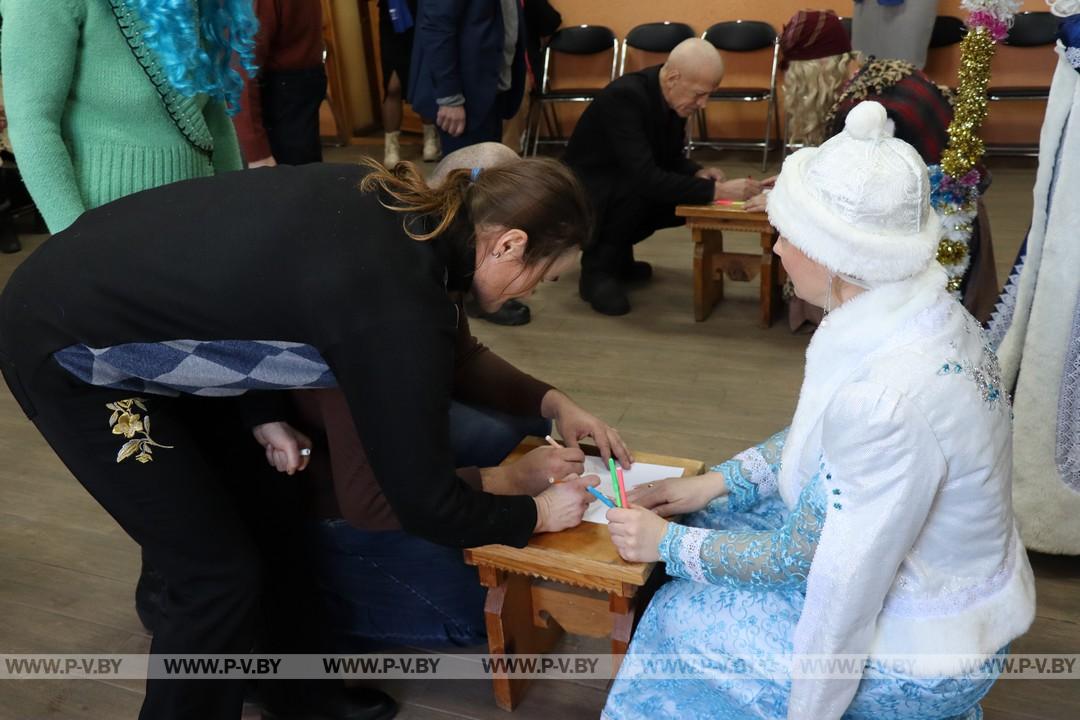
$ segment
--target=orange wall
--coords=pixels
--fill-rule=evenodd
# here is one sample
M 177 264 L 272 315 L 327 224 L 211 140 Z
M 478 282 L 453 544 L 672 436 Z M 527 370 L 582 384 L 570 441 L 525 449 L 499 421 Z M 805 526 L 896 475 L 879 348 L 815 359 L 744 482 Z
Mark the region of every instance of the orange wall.
M 621 39 L 630 28 L 640 23 L 665 20 L 686 22 L 700 32 L 715 22 L 734 19 L 766 20 L 779 30 L 795 11 L 809 7 L 832 9 L 841 15 L 850 15 L 853 2 L 847 0 L 681 0 L 549 0 L 561 12 L 565 25 L 582 23 L 608 25 Z M 992 103 L 983 135 L 989 143 L 1037 143 L 1045 104 L 1021 102 L 1002 103 Z M 1057 57 L 1050 48 L 1007 48 L 999 48 L 991 84 L 1049 84 Z M 732 104 L 709 110 L 711 135 L 748 138 L 761 136 L 765 112 L 763 104 L 754 103 L 734 108 Z M 939 0 L 939 14 L 966 17 L 959 0 Z M 1047 8 L 1044 0 L 1024 0 L 1022 10 L 1044 12 Z M 955 66 L 955 47 L 938 60 L 940 66 L 948 69 Z M 759 84 L 768 84 L 768 61 L 763 63 Z M 568 132 L 573 113 L 561 113 L 567 122 L 563 130 Z M 939 82 L 955 85 L 955 78 L 937 77 Z M 912 3 L 926 0 L 907 0 Z

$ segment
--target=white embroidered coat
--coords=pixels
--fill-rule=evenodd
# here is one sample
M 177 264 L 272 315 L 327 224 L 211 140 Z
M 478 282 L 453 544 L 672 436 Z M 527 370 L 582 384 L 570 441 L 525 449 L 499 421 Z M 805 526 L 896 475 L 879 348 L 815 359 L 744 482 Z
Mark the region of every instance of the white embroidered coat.
M 795 654 L 942 654 L 934 670 L 946 674 L 961 673 L 960 663 L 947 654 L 993 653 L 1027 630 L 1035 615 L 1033 575 L 1015 526 L 1011 498 L 1012 450 L 1009 400 L 1002 389 L 996 359 L 973 318 L 944 291 L 945 276 L 938 264 L 909 281 L 883 286 L 852 299 L 826 318 L 808 347 L 805 380 L 784 449 L 778 490 L 790 509 L 824 460 L 827 515 L 808 576 L 805 604 L 793 638 Z M 859 674 L 840 680 L 793 680 L 787 715 L 792 720 L 839 719 L 857 690 Z

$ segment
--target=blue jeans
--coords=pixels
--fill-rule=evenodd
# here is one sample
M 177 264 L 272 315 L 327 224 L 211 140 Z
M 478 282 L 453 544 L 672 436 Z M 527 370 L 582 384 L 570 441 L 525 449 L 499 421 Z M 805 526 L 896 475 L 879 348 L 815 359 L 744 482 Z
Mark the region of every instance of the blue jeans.
M 403 644 L 424 647 L 468 646 L 486 642 L 483 608 L 486 590 L 480 585 L 476 569 L 464 563 L 461 549 L 438 545 L 400 531 L 362 531 L 349 526 L 343 519 L 318 522 L 314 534 L 316 566 L 330 624 L 340 652 L 361 652 L 375 650 L 382 646 Z M 451 438 L 458 467 L 498 465 L 526 435 L 544 435 L 550 432 L 550 422 L 539 418 L 519 418 L 454 402 L 450 414 Z

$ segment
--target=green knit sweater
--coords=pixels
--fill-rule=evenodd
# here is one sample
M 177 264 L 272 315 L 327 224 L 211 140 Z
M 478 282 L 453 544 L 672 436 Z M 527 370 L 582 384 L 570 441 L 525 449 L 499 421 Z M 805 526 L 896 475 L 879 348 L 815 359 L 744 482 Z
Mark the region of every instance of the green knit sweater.
M 153 54 L 142 44 L 142 23 L 121 0 L 0 0 L 3 23 L 0 56 L 4 81 L 4 97 L 12 144 L 23 179 L 50 230 L 55 233 L 67 227 L 86 210 L 129 194 L 168 183 L 243 168 L 234 129 L 223 103 L 179 96 L 167 83 Z

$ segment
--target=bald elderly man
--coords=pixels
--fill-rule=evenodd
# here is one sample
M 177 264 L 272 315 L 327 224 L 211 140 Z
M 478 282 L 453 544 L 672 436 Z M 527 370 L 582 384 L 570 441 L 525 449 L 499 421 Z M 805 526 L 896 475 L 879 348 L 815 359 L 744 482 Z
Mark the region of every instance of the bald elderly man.
M 696 38 L 684 41 L 673 50 L 665 64 L 627 74 L 608 85 L 582 115 L 572 135 L 564 158 L 582 180 L 595 210 L 596 229 L 593 241 L 583 254 L 579 293 L 598 313 L 620 316 L 630 311 L 627 287 L 647 282 L 653 273 L 650 264 L 634 260 L 633 246 L 661 228 L 674 226 L 683 222 L 673 214 L 676 204 L 705 204 L 717 199 L 745 200 L 761 191 L 761 183 L 749 179 L 727 180 L 719 169 L 705 168 L 685 158 L 686 119 L 704 107 L 710 94 L 716 90 L 725 72 L 722 59 L 711 43 Z

